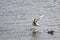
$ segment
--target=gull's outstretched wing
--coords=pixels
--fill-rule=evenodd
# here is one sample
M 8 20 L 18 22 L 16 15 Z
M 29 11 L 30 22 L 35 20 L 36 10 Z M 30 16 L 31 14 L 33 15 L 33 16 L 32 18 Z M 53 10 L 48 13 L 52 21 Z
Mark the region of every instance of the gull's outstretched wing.
M 38 20 L 43 18 L 44 16 L 43 14 L 42 16 L 40 16 L 37 18 L 36 19 L 37 22 Z
M 33 19 L 32 24 L 35 25 L 39 25 L 37 22 L 38 20 L 43 18 L 44 15 L 41 16 L 37 17 L 39 18 Z

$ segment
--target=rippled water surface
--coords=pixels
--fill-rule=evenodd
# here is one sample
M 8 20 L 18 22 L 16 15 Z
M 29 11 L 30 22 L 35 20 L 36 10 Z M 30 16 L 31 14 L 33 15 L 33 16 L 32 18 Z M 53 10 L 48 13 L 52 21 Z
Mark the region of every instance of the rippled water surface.
M 0 0 L 0 40 L 60 40 L 60 0 Z M 39 26 L 33 26 L 32 23 L 32 19 L 37 17 L 43 15 L 45 16 L 40 20 L 39 20 L 38 24 L 39 22 Z M 52 29 L 56 32 L 53 33 L 55 34 L 53 35 L 47 33 L 47 29 Z M 35 29 L 36 30 L 38 31 L 35 33 L 33 33 Z

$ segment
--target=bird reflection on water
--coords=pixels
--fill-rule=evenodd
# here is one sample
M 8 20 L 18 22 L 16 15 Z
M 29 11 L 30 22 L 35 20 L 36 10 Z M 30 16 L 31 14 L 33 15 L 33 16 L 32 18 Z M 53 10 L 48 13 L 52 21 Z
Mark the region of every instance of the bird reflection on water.
M 40 32 L 38 31 L 33 31 L 32 34 L 32 40 L 38 40 L 40 35 Z
M 32 40 L 36 40 L 37 38 L 37 32 L 35 31 L 33 32 L 32 33 Z

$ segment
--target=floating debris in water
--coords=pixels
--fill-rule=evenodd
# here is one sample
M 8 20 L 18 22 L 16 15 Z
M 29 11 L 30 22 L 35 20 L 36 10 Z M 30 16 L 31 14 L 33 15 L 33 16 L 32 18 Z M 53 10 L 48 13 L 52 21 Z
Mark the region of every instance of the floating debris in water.
M 45 16 L 44 15 L 40 16 L 38 18 L 34 19 L 33 20 L 32 25 L 34 26 L 38 26 L 39 24 L 37 22 L 38 20 L 43 18 Z

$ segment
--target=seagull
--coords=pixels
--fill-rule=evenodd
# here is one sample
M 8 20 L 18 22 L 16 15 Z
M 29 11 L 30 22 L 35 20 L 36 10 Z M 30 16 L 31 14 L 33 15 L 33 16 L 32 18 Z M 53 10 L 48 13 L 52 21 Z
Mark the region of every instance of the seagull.
M 34 26 L 38 26 L 40 24 L 37 23 L 39 19 L 41 19 L 45 16 L 44 15 L 40 16 L 38 18 L 34 19 L 33 20 L 32 25 Z

